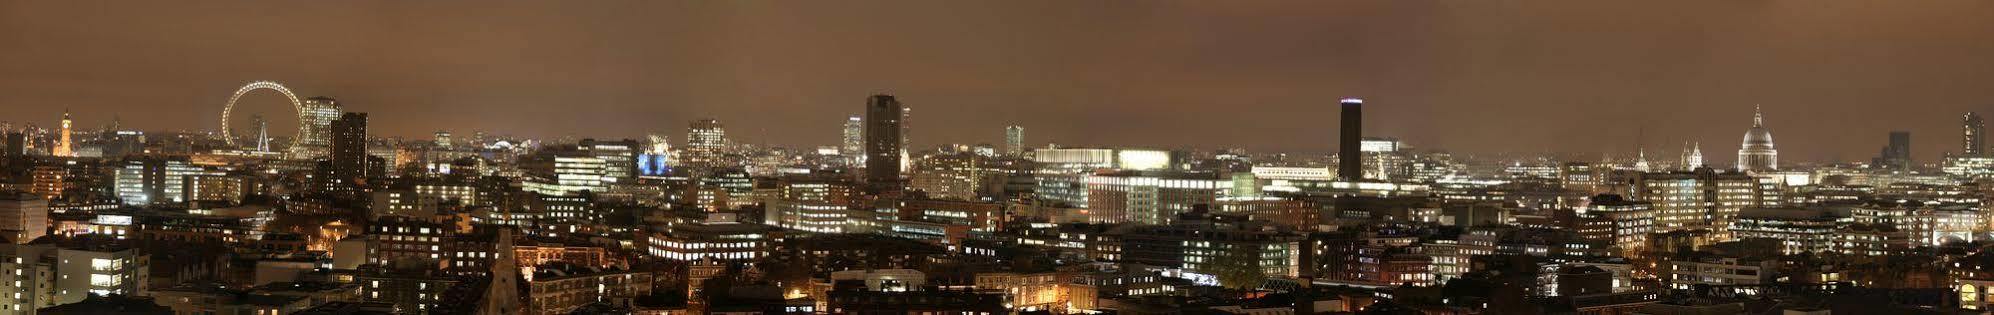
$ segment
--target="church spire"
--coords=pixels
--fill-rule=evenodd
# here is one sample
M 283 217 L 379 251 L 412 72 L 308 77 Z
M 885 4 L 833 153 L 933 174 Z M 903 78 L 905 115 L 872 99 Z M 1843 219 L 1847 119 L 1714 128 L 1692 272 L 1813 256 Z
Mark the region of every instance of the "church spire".
M 519 314 L 520 300 L 517 290 L 521 270 L 516 265 L 511 228 L 498 228 L 495 244 L 495 255 L 490 272 L 492 277 L 487 287 L 485 294 L 478 307 L 476 313 L 483 315 L 506 315 Z
M 1692 170 L 1706 166 L 1703 164 L 1703 155 L 1700 149 L 1700 142 L 1696 143 L 1693 143 L 1691 147 L 1692 149 L 1689 154 L 1686 163 L 1685 168 Z
M 1754 109 L 1754 122 L 1753 127 L 1763 127 L 1763 120 L 1762 111 L 1760 105 L 1755 104 Z

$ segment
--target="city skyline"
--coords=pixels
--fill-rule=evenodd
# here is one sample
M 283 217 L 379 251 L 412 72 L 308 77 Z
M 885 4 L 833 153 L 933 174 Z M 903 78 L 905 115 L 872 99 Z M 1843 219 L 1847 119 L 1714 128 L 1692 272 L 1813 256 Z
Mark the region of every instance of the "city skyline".
M 1923 2 L 1697 0 L 1665 3 L 1494 1 L 1050 1 L 1044 0 L 630 1 L 48 2 L 0 2 L 0 271 L 0 315 L 25 314 L 1049 314 L 1994 314 L 1994 154 L 1983 117 L 1994 109 L 1994 0 Z
M 126 122 L 133 128 L 151 130 L 211 130 L 229 90 L 253 80 L 275 80 L 296 88 L 300 97 L 334 96 L 354 110 L 374 113 L 378 135 L 422 137 L 436 130 L 501 130 L 527 137 L 639 137 L 650 133 L 678 134 L 688 121 L 711 118 L 732 122 L 739 142 L 803 148 L 839 144 L 838 124 L 866 94 L 893 94 L 923 113 L 912 119 L 915 149 L 950 143 L 1004 143 L 1002 128 L 1015 124 L 1033 130 L 1029 145 L 1243 148 L 1260 152 L 1332 153 L 1334 100 L 1358 96 L 1374 102 L 1367 134 L 1403 138 L 1410 146 L 1470 153 L 1632 154 L 1640 144 L 1653 154 L 1674 155 L 1680 142 L 1731 143 L 1755 105 L 1763 105 L 1788 161 L 1867 161 L 1893 129 L 1913 132 L 1913 157 L 1930 164 L 1944 152 L 1955 152 L 1958 114 L 1994 111 L 1994 92 L 1968 83 L 1994 78 L 1994 43 L 1994 23 L 1959 12 L 1986 12 L 1987 3 L 1961 2 L 1849 12 L 1863 3 L 1850 1 L 1815 5 L 1707 3 L 1629 10 L 1606 4 L 1562 4 L 1547 13 L 1543 4 L 1262 3 L 1212 8 L 1190 3 L 1151 3 L 1136 9 L 1053 3 L 951 3 L 866 2 L 839 8 L 713 3 L 649 4 L 625 3 L 542 12 L 538 4 L 466 8 L 445 4 L 381 3 L 372 11 L 334 5 L 278 10 L 256 5 L 189 8 L 156 4 L 125 4 L 78 16 L 59 3 L 10 3 L 12 15 L 1 39 L 18 48 L 1 52 L 0 104 L 19 105 L 0 111 L 11 121 L 50 126 L 56 113 L 68 107 L 83 126 L 100 125 L 112 116 L 156 118 Z M 498 18 L 561 25 L 539 31 L 506 25 L 465 39 L 447 36 Z M 273 95 L 246 96 L 244 107 L 267 115 L 290 116 Z M 464 14 L 414 23 L 414 18 L 447 9 Z M 1709 161 L 1735 161 L 1732 149 L 1710 151 Z M 1570 22 L 1599 25 L 1602 31 L 1557 29 Z M 653 19 L 636 11 L 688 15 L 682 19 Z M 276 119 L 276 135 L 290 135 L 292 123 Z M 1193 31 L 1174 26 L 1206 21 L 1215 27 Z M 873 20 L 886 15 L 914 18 L 898 24 Z M 1482 28 L 1528 29 L 1534 32 L 1486 33 Z M 222 39 L 240 47 L 191 46 Z M 171 54 L 111 54 L 143 49 Z M 403 32 L 378 24 L 410 24 Z M 1071 9 L 1072 16 L 1036 14 Z M 1681 18 L 1701 23 L 1651 23 Z M 74 18 L 92 27 L 63 26 Z

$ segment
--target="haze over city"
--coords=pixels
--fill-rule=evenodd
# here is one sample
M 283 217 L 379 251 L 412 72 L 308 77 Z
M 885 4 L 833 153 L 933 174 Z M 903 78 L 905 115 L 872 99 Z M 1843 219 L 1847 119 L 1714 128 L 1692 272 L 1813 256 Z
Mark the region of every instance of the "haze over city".
M 1631 154 L 1639 143 L 1654 152 L 1677 152 L 1684 142 L 1734 146 L 1754 104 L 1763 105 L 1790 161 L 1855 161 L 1869 157 L 1891 129 L 1922 135 L 1948 134 L 1960 111 L 1994 111 L 1994 58 L 1994 2 L 1937 0 L 1910 7 L 1863 1 L 1697 1 L 1661 3 L 1316 1 L 1078 3 L 1057 1 L 660 2 L 622 1 L 578 5 L 544 2 L 267 2 L 137 3 L 100 1 L 0 2 L 0 114 L 47 125 L 66 108 L 91 126 L 121 114 L 126 124 L 145 129 L 207 130 L 231 89 L 253 80 L 281 81 L 304 95 L 334 95 L 353 108 L 375 113 L 376 134 L 417 137 L 438 130 L 490 130 L 525 136 L 629 137 L 682 130 L 686 121 L 707 117 L 733 122 L 741 142 L 797 147 L 829 144 L 841 118 L 871 93 L 895 93 L 913 109 L 914 145 L 998 143 L 1005 124 L 1033 129 L 1032 145 L 1128 145 L 1328 153 L 1335 133 L 1330 107 L 1340 96 L 1372 99 L 1370 134 L 1403 138 L 1413 146 L 1471 153 Z M 1952 149 L 1948 141 L 1915 141 L 1914 156 L 1927 163 Z M 244 110 L 290 115 L 277 99 L 253 95 Z M 1713 150 L 1713 161 L 1730 160 L 1728 150 Z
M 139 314 L 813 315 L 1552 314 L 1987 314 L 1994 311 L 1994 154 L 1985 119 L 1994 107 L 1994 1 L 1142 1 L 796 1 L 0 1 L 0 315 Z

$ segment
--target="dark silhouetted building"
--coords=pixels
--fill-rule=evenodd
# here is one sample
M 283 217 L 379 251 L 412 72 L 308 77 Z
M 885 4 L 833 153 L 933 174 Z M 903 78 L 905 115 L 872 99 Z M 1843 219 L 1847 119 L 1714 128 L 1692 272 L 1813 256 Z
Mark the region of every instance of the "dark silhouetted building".
M 900 190 L 900 171 L 902 155 L 903 136 L 902 131 L 903 105 L 890 95 L 874 95 L 869 98 L 866 111 L 864 136 L 866 140 L 866 186 L 868 192 L 877 193 Z
M 322 180 L 324 191 L 336 195 L 357 195 L 356 185 L 358 179 L 368 176 L 367 131 L 367 114 L 348 112 L 330 124 L 331 153 L 328 157 L 324 172 L 326 176 Z
M 1339 162 L 1338 167 L 1338 177 L 1345 180 L 1357 180 L 1362 179 L 1362 155 L 1361 151 L 1362 121 L 1361 110 L 1364 100 L 1355 98 L 1346 98 L 1341 101 L 1341 124 L 1340 139 L 1338 149 Z
M 1879 155 L 1873 162 L 1873 167 L 1890 170 L 1903 171 L 1907 171 L 1911 168 L 1912 164 L 1910 149 L 1910 133 L 1906 131 L 1890 131 L 1887 145 L 1883 147 Z

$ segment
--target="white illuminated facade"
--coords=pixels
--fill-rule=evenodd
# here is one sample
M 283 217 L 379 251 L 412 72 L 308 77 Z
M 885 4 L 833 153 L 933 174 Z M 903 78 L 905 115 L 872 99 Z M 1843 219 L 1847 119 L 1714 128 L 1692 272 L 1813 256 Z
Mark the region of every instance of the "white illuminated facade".
M 1088 170 L 1114 167 L 1116 160 L 1115 150 L 1111 149 L 1037 149 L 1032 151 L 1032 160 L 1044 169 L 1065 171 Z
M 530 178 L 522 184 L 525 190 L 545 195 L 568 195 L 578 193 L 582 191 L 592 191 L 599 192 L 606 191 L 605 175 L 608 171 L 606 162 L 602 159 L 590 156 L 555 156 L 553 160 L 553 171 L 552 178 Z
M 1947 174 L 1955 176 L 1971 178 L 1994 178 L 1994 157 L 1966 156 L 1953 156 L 1945 159 L 1942 165 L 1942 171 Z
M 0 244 L 0 285 L 0 306 L 0 314 L 33 314 L 35 309 L 83 301 L 89 294 L 108 295 L 114 294 L 137 295 L 148 279 L 146 261 L 136 250 L 120 243 L 113 243 L 109 238 L 91 237 L 87 239 L 74 239 L 48 244 L 17 245 L 13 244 Z
M 1147 175 L 1136 173 L 1105 174 L 1085 177 L 1088 197 L 1089 222 L 1128 222 L 1144 224 L 1166 224 L 1172 222 L 1178 214 L 1190 211 L 1193 205 L 1211 205 L 1219 198 L 1229 196 L 1234 187 L 1234 180 L 1207 176 L 1170 174 Z
M 1333 180 L 1335 175 L 1331 169 L 1326 167 L 1279 167 L 1255 166 L 1250 169 L 1255 178 L 1265 180 L 1319 180 L 1324 181 Z
M 1772 239 L 1780 242 L 1783 254 L 1815 253 L 1833 250 L 1835 233 L 1842 224 L 1853 221 L 1852 219 L 1834 216 L 1824 211 L 1812 209 L 1783 209 L 1754 208 L 1743 211 L 1731 225 L 1730 229 L 1736 239 Z
M 1360 151 L 1367 153 L 1381 153 L 1396 152 L 1401 149 L 1401 143 L 1398 139 L 1388 138 L 1366 137 L 1360 141 Z
M 135 159 L 127 161 L 116 168 L 113 177 L 113 189 L 123 204 L 131 206 L 141 206 L 159 204 L 182 204 L 187 201 L 186 182 L 188 178 L 198 175 L 209 175 L 220 176 L 221 172 L 207 170 L 183 160 L 175 159 Z
M 819 201 L 787 200 L 778 200 L 767 203 L 765 212 L 768 218 L 765 222 L 782 228 L 817 233 L 846 233 L 849 209 L 845 205 Z
M 585 155 L 601 160 L 601 180 L 605 185 L 609 184 L 626 183 L 634 181 L 638 174 L 637 170 L 638 144 L 635 140 L 605 141 L 586 139 L 577 144 L 576 148 Z
M 862 116 L 849 116 L 843 126 L 842 142 L 839 148 L 840 155 L 846 157 L 851 165 L 863 165 L 865 159 L 864 148 L 864 124 Z
M 1656 210 L 1655 225 L 1656 232 L 1705 228 L 1721 231 L 1728 228 L 1731 222 L 1743 208 L 1762 206 L 1760 179 L 1746 174 L 1731 172 L 1720 173 L 1709 169 L 1702 169 L 1695 172 L 1639 173 L 1634 180 L 1631 198 L 1651 202 Z
M 706 221 L 677 224 L 665 232 L 652 233 L 645 238 L 645 252 L 649 255 L 676 261 L 694 261 L 706 259 L 740 262 L 750 261 L 767 256 L 774 243 L 780 241 L 780 233 L 776 233 L 769 226 L 757 224 L 736 222 L 730 214 L 711 214 Z
M 1169 151 L 1153 150 L 1117 150 L 1116 155 L 1117 169 L 1128 170 L 1159 170 L 1171 168 L 1172 160 Z

